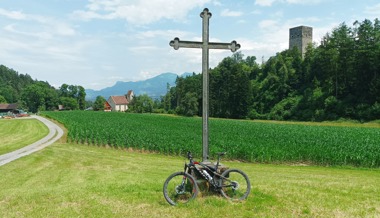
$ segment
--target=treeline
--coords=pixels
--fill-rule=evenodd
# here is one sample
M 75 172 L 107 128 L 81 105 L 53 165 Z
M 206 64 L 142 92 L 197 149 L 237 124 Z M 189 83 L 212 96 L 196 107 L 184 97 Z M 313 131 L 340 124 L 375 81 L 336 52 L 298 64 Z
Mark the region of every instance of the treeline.
M 19 74 L 18 72 L 3 65 L 0 65 L 0 103 L 18 103 L 19 107 L 34 113 L 39 111 L 50 110 L 57 110 L 59 105 L 63 105 L 64 109 L 72 110 L 81 109 L 85 109 L 86 105 L 85 98 L 86 93 L 84 88 L 80 86 L 63 84 L 59 89 L 56 89 L 47 82 L 34 80 L 27 74 Z
M 355 22 L 351 28 L 344 23 L 323 37 L 320 46 L 310 45 L 307 49 L 304 59 L 296 48 L 279 53 L 264 63 L 257 63 L 256 58 L 250 56 L 246 58 L 239 52 L 225 59 L 216 67 L 210 70 L 210 117 L 288 120 L 308 120 L 315 121 L 344 119 L 369 120 L 380 119 L 380 21 L 376 18 L 373 22 L 367 20 Z M 176 86 L 169 89 L 167 94 L 161 98 L 161 108 L 167 111 L 187 116 L 202 115 L 202 75 L 194 73 L 191 77 L 177 78 Z

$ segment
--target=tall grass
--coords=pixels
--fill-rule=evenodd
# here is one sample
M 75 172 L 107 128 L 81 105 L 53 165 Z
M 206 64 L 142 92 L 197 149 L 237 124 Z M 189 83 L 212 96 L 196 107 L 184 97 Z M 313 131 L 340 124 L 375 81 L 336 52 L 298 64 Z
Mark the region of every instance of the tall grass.
M 303 163 L 321 165 L 335 165 L 365 167 L 380 167 L 380 128 L 330 126 L 272 123 L 218 119 L 210 119 L 210 152 L 212 156 L 219 151 L 227 151 L 228 158 L 254 162 L 269 163 Z M 201 143 L 202 125 L 200 118 L 192 118 L 146 114 L 112 113 L 80 111 L 71 111 L 67 112 L 47 112 L 43 114 L 63 123 L 68 129 L 68 142 L 83 143 L 98 145 L 107 145 L 126 148 L 133 148 L 154 151 L 166 154 L 183 154 L 188 150 L 194 151 L 195 155 L 201 156 L 202 147 Z
M 103 147 L 82 145 L 67 143 L 62 144 L 56 143 L 40 151 L 0 167 L 0 217 L 84 217 L 145 217 L 179 217 L 183 218 L 190 217 L 204 218 L 215 217 L 380 217 L 380 188 L 379 184 L 380 178 L 379 170 L 350 169 L 243 163 L 234 161 L 230 162 L 222 160 L 224 164 L 232 168 L 238 168 L 246 172 L 251 181 L 252 191 L 247 200 L 242 202 L 233 203 L 221 197 L 200 195 L 194 202 L 182 207 L 172 207 L 165 200 L 162 193 L 163 182 L 171 173 L 182 170 L 184 157 L 177 157 L 146 153 L 130 152 L 120 149 L 107 149 Z

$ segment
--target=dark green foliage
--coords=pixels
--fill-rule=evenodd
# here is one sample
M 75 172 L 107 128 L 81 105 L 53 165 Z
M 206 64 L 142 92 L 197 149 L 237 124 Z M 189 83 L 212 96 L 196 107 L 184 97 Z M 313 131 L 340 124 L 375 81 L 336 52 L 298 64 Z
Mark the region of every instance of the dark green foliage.
M 4 65 L 0 65 L 0 95 L 4 97 L 5 101 L 8 103 L 17 103 L 20 99 L 21 93 L 23 88 L 35 82 L 33 80 L 27 73 L 26 75 L 20 74 L 12 69 L 8 68 Z
M 244 59 L 242 54 L 238 52 L 226 58 L 216 67 L 209 71 L 210 81 L 210 115 L 214 117 L 289 120 L 310 120 L 314 121 L 335 120 L 342 118 L 361 120 L 362 121 L 380 119 L 379 113 L 380 93 L 380 21 L 376 18 L 375 21 L 365 20 L 361 22 L 355 22 L 353 27 L 342 24 L 322 38 L 321 46 L 309 45 L 304 60 L 297 48 L 283 51 L 272 57 L 260 66 L 256 62 L 256 57 L 248 57 Z M 198 110 L 196 114 L 201 115 L 202 96 L 201 89 L 202 75 L 193 75 L 192 77 L 177 79 L 176 87 L 172 87 L 164 99 L 171 99 L 171 104 L 166 104 L 166 111 L 177 109 L 176 113 L 184 115 L 188 113 L 186 107 L 187 103 L 186 93 L 191 93 L 198 101 Z M 194 101 L 194 97 L 188 100 Z
M 46 82 L 34 80 L 28 75 L 19 74 L 19 73 L 0 64 L 0 103 L 19 103 L 19 106 L 32 112 L 37 112 L 43 110 L 53 110 L 57 109 L 59 104 L 63 105 L 65 109 L 75 110 L 78 109 L 85 109 L 86 104 L 85 99 L 86 94 L 84 88 L 80 86 L 77 86 L 64 84 L 57 90 Z
M 101 110 L 100 111 L 104 110 L 105 106 L 106 99 L 105 98 L 101 96 L 97 96 L 95 101 L 93 105 L 93 110 L 97 111 Z
M 28 109 L 31 112 L 35 113 L 39 111 L 49 110 L 53 110 L 56 109 L 58 100 L 58 95 L 55 89 L 45 82 L 36 82 L 33 84 L 29 85 L 23 89 L 21 99 L 24 104 Z
M 1 95 L 0 96 L 0 103 L 7 103 L 6 99 Z
M 62 84 L 58 91 L 60 97 L 60 102 L 64 107 L 65 109 L 74 110 L 81 109 L 79 110 L 84 110 L 86 107 L 85 97 L 86 95 L 85 90 L 82 86 L 72 85 Z M 63 101 L 61 100 L 64 99 Z
M 61 97 L 59 100 L 60 104 L 64 105 L 64 109 L 67 110 L 77 110 L 79 109 L 79 105 L 76 99 L 72 97 Z
M 128 108 L 129 106 L 128 112 L 143 113 L 152 113 L 153 111 L 154 103 L 152 99 L 146 94 L 142 94 L 144 95 L 135 96 L 132 101 L 129 105 Z

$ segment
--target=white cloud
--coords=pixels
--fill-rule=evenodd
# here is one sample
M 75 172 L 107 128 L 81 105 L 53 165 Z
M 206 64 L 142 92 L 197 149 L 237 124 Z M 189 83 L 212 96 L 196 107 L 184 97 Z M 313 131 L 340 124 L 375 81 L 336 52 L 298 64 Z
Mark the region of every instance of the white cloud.
M 243 15 L 243 12 L 237 11 L 232 11 L 228 9 L 226 9 L 221 12 L 221 16 L 226 17 L 238 17 Z
M 10 25 L 6 25 L 3 29 L 7 32 L 16 35 L 24 37 L 29 37 L 46 40 L 52 38 L 52 34 L 47 32 L 30 32 L 18 30 L 16 26 L 18 26 L 15 24 L 8 24 Z
M 129 1 L 125 0 L 90 0 L 90 3 L 86 6 L 87 10 L 78 10 L 73 13 L 71 17 L 78 17 L 85 20 L 98 19 L 104 19 L 108 20 L 119 19 L 123 19 L 132 24 L 139 25 L 144 25 L 152 23 L 162 19 L 180 20 L 184 20 L 189 11 L 196 7 L 200 7 L 211 1 L 209 0 L 194 0 L 190 1 L 184 0 L 180 1 L 176 0 L 157 0 L 153 1 L 149 0 L 133 0 Z
M 370 7 L 366 7 L 365 13 L 368 14 L 372 15 L 376 15 L 376 16 L 380 17 L 380 3 L 379 3 L 375 5 Z
M 260 24 L 258 24 L 260 29 L 272 29 L 274 25 L 275 26 L 276 26 L 278 22 L 277 20 L 263 20 L 258 23 Z
M 286 3 L 292 4 L 296 4 L 311 5 L 320 3 L 324 0 L 285 0 Z
M 175 37 L 179 37 L 180 39 L 184 38 L 189 35 L 191 35 L 191 33 L 183 31 L 175 30 L 154 30 L 150 31 L 147 31 L 138 33 L 136 36 L 136 38 L 141 39 L 153 38 L 157 38 L 159 37 L 165 39 L 170 39 Z
M 26 15 L 23 13 L 19 11 L 8 11 L 1 8 L 0 9 L 0 15 L 4 16 L 10 19 L 20 20 L 24 20 L 26 19 Z
M 264 6 L 270 6 L 277 0 L 256 0 L 255 3 L 255 5 Z
M 17 23 L 20 29 L 27 29 L 31 26 L 34 26 L 35 29 L 29 33 L 26 31 L 17 31 L 15 28 L 15 24 L 12 24 L 5 27 L 5 29 L 14 33 L 17 33 L 25 35 L 36 36 L 40 36 L 43 38 L 49 37 L 49 38 L 53 35 L 71 36 L 75 35 L 76 31 L 67 23 L 57 20 L 53 18 L 39 15 L 23 13 L 18 11 L 7 11 L 0 8 L 0 15 L 4 16 L 9 19 L 16 20 L 15 22 Z
M 317 4 L 322 2 L 324 0 L 256 0 L 255 3 L 255 5 L 264 6 L 271 6 L 276 2 L 280 3 L 297 4 L 308 5 L 313 4 Z

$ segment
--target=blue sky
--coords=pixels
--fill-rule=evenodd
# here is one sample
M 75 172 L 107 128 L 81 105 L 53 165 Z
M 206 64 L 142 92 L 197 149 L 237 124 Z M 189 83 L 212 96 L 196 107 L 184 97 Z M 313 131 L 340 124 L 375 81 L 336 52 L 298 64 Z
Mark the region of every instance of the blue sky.
M 313 41 L 317 44 L 324 35 L 343 22 L 351 26 L 355 20 L 362 21 L 366 18 L 372 20 L 380 17 L 380 2 L 376 0 L 249 0 L 242 1 L 221 0 L 32 0 L 0 0 L 0 63 L 23 74 L 30 74 L 32 78 L 48 82 L 57 88 L 64 83 L 82 86 L 86 88 L 99 89 L 111 86 L 117 81 L 133 81 L 144 80 L 165 72 L 181 74 L 185 72 L 201 72 L 201 49 L 183 49 L 175 50 L 169 46 L 169 41 L 177 37 L 183 40 L 201 40 L 201 19 L 199 15 L 206 6 L 212 14 L 210 21 L 210 41 L 219 42 L 230 42 L 234 40 L 241 44 L 241 52 L 246 56 L 256 56 L 258 61 L 265 60 L 279 52 L 288 48 L 289 28 L 302 25 L 313 27 Z M 214 67 L 225 57 L 232 55 L 231 51 L 210 50 L 210 67 Z

